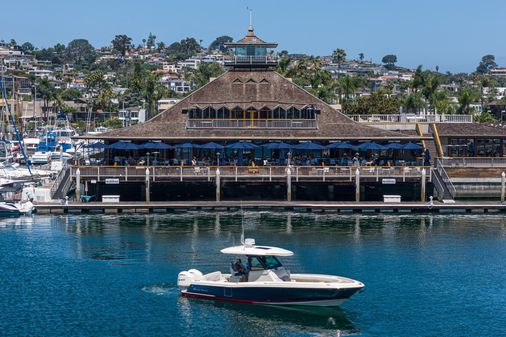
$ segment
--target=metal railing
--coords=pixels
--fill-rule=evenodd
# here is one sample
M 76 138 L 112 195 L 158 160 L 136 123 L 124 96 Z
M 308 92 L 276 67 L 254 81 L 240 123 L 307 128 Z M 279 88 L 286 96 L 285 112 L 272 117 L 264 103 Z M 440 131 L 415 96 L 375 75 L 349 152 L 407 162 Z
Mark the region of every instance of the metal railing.
M 226 57 L 224 61 L 227 64 L 246 64 L 244 65 L 251 64 L 272 64 L 277 63 L 278 59 L 276 55 L 256 56 L 238 56 L 237 55 L 230 57 Z
M 165 178 L 179 179 L 181 182 L 185 179 L 200 178 L 210 180 L 215 178 L 219 168 L 221 178 L 230 178 L 236 181 L 248 178 L 260 178 L 270 181 L 274 178 L 287 178 L 289 168 L 291 176 L 297 182 L 300 178 L 313 180 L 339 179 L 353 181 L 357 168 L 361 177 L 373 178 L 377 181 L 383 178 L 396 178 L 403 182 L 408 178 L 421 177 L 424 168 L 429 181 L 432 181 L 431 166 L 397 166 L 393 167 L 353 166 L 232 166 L 207 166 L 203 167 L 189 166 L 78 166 L 71 166 L 71 175 L 75 178 L 77 167 L 80 171 L 80 177 L 93 179 L 100 181 L 110 178 L 115 178 L 121 181 L 128 181 L 133 178 L 144 179 L 148 169 L 150 179 L 154 181 L 161 180 Z
M 260 128 L 289 129 L 318 129 L 318 124 L 316 119 L 242 119 L 189 119 L 187 122 L 187 128 L 201 128 L 205 129 L 224 128 Z
M 454 199 L 456 195 L 456 191 L 455 187 L 451 181 L 451 180 L 446 171 L 440 159 L 438 158 L 436 162 L 436 166 L 435 168 L 438 172 L 442 179 L 452 198 Z
M 506 157 L 444 157 L 439 159 L 442 166 L 451 168 L 456 167 L 481 167 L 485 168 L 498 167 L 506 167 Z
M 448 115 L 444 114 L 432 115 L 420 115 L 398 114 L 372 114 L 370 115 L 349 115 L 349 117 L 355 121 L 361 123 L 473 123 L 474 120 L 472 115 Z
M 58 174 L 50 190 L 51 198 L 54 198 L 59 188 L 60 188 L 61 186 L 63 191 L 67 190 L 70 186 L 71 182 L 70 176 L 71 172 L 70 173 L 69 167 L 66 161 L 65 161 L 60 172 Z

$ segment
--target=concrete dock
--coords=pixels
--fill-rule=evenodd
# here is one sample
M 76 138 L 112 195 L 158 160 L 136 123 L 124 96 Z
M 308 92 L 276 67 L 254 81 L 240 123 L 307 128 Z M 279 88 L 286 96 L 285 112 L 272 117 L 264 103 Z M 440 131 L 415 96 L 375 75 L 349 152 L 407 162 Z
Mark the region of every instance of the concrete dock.
M 37 214 L 55 214 L 106 213 L 112 214 L 123 213 L 166 213 L 196 211 L 238 211 L 241 207 L 247 211 L 285 211 L 327 213 L 487 213 L 506 212 L 506 204 L 494 201 L 486 202 L 479 201 L 473 202 L 463 202 L 447 203 L 435 202 L 431 204 L 427 202 L 411 202 L 393 203 L 371 202 L 298 202 L 276 201 L 222 201 L 218 202 L 210 201 L 190 201 L 186 202 L 135 202 L 103 203 L 99 202 L 62 204 L 54 203 L 39 203 L 35 205 Z

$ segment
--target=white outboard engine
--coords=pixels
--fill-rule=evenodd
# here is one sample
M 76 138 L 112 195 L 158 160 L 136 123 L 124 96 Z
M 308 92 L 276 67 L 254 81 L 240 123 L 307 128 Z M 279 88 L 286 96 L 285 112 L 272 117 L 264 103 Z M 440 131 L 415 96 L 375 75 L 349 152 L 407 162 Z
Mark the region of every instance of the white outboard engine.
M 196 281 L 201 279 L 203 275 L 199 270 L 193 269 L 191 269 L 187 271 L 183 271 L 178 274 L 178 277 L 177 284 L 180 289 L 183 290 L 187 289 L 193 281 Z

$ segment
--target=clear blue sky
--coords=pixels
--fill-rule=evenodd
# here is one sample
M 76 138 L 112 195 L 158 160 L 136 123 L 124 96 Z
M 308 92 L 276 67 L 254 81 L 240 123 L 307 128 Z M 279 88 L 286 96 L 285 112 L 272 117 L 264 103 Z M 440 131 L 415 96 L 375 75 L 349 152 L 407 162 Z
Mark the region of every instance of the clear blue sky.
M 48 47 L 60 42 L 67 43 L 75 38 L 86 38 L 95 46 L 107 45 L 116 34 L 126 34 L 132 37 L 137 44 L 151 32 L 157 35 L 159 41 L 170 43 L 188 36 L 203 40 L 203 45 L 208 45 L 216 36 L 229 35 L 236 39 L 241 38 L 245 33 L 248 22 L 247 5 L 253 9 L 253 22 L 257 35 L 265 40 L 279 42 L 279 50 L 285 49 L 292 53 L 306 53 L 316 55 L 329 55 L 334 48 L 344 48 L 350 58 L 356 58 L 358 53 L 363 52 L 366 58 L 378 62 L 386 54 L 392 53 L 398 55 L 399 65 L 414 67 L 422 63 L 426 68 L 440 67 L 440 71 L 473 71 L 483 54 L 494 54 L 499 65 L 506 66 L 506 0 L 310 0 L 295 1 L 279 0 L 210 0 L 206 1 L 134 0 L 25 0 L 7 4 L 7 0 L 0 0 L 4 4 L 2 11 L 10 12 L 1 16 L 0 38 L 7 40 L 14 37 L 18 43 L 29 41 L 38 47 Z

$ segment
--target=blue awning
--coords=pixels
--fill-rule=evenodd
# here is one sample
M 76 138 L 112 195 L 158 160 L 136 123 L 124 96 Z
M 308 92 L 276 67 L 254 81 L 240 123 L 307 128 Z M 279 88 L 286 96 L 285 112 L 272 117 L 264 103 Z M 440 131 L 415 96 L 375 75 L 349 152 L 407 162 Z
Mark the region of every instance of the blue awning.
M 266 143 L 262 145 L 264 148 L 269 149 L 290 149 L 294 147 L 290 144 L 282 142 L 272 142 L 270 143 Z
M 404 149 L 404 145 L 400 143 L 390 143 L 385 146 L 385 147 L 389 149 L 393 149 L 397 150 Z
M 196 144 L 190 143 L 186 142 L 188 143 L 184 143 L 175 145 L 176 148 L 182 148 L 180 149 L 191 148 L 195 148 L 200 147 Z

